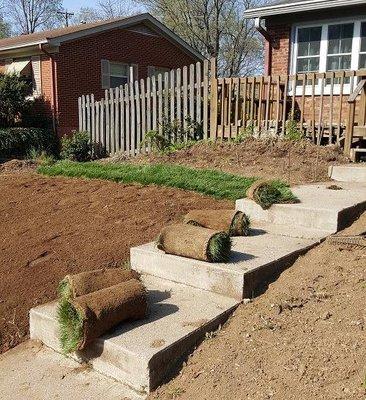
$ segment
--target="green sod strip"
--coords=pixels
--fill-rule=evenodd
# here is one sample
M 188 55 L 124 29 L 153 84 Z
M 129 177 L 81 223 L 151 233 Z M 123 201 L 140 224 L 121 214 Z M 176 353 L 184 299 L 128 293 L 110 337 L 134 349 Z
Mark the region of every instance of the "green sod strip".
M 62 161 L 50 166 L 39 166 L 38 172 L 46 175 L 53 176 L 61 175 L 69 177 L 75 177 L 103 179 L 129 184 L 136 183 L 147 185 L 153 184 L 161 186 L 173 187 L 188 190 L 195 191 L 205 195 L 209 195 L 219 199 L 225 199 L 234 200 L 245 197 L 246 191 L 257 178 L 251 177 L 243 177 L 236 175 L 213 170 L 203 169 L 195 169 L 178 165 L 161 164 L 153 165 L 134 165 L 126 163 L 118 164 L 102 164 L 95 162 L 79 163 L 66 161 Z M 280 181 L 273 181 L 271 184 L 281 192 L 281 198 L 275 199 L 279 202 L 287 202 L 295 198 L 286 184 Z
M 59 325 L 60 331 L 60 342 L 62 351 L 66 354 L 76 351 L 78 346 L 82 339 L 83 333 L 83 317 L 72 305 L 68 299 L 62 298 L 59 302 L 57 313 L 57 317 Z
M 228 234 L 221 232 L 214 235 L 210 240 L 208 244 L 207 252 L 207 256 L 210 262 L 225 262 L 229 261 L 231 250 L 231 240 Z

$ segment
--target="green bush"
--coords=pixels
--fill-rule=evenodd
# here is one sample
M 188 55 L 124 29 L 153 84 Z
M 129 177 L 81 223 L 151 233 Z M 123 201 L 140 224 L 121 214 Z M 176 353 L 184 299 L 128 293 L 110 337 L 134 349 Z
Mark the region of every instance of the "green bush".
M 18 120 L 20 120 L 22 113 L 26 110 L 30 103 L 25 99 L 29 92 L 29 84 L 20 77 L 14 74 L 11 75 L 7 74 L 0 74 L 0 126 L 7 127 L 15 125 Z
M 286 120 L 285 139 L 295 141 L 299 141 L 305 138 L 303 133 L 298 127 L 297 121 L 292 119 L 287 121 Z
M 52 155 L 56 155 L 58 151 L 58 140 L 56 135 L 52 131 L 38 128 L 0 128 L 0 159 L 17 158 L 22 158 L 27 157 L 29 153 L 33 151 L 38 152 L 44 152 Z
M 203 136 L 203 130 L 202 125 L 194 121 L 191 121 L 188 117 L 186 120 L 186 128 L 184 128 L 178 120 L 171 122 L 165 118 L 160 126 L 161 130 L 157 131 L 153 130 L 148 132 L 145 137 L 145 139 L 142 143 L 142 145 L 150 144 L 152 150 L 162 153 L 170 153 L 184 148 L 191 147 L 196 142 L 202 140 Z
M 69 137 L 63 137 L 61 145 L 61 158 L 76 161 L 82 162 L 87 161 L 91 159 L 91 149 L 89 141 L 89 134 L 86 132 L 75 132 Z

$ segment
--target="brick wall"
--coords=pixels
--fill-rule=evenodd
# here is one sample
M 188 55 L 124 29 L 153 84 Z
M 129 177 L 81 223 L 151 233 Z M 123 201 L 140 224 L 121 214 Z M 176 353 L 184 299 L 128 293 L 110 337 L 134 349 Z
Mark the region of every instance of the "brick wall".
M 290 53 L 290 47 L 291 27 L 288 25 L 275 25 L 273 26 L 269 26 L 267 29 L 272 41 L 271 72 L 272 75 L 281 74 L 288 74 L 289 67 Z
M 197 61 L 163 37 L 148 35 L 121 29 L 117 29 L 61 45 L 57 58 L 58 113 L 59 122 L 58 135 L 68 134 L 78 127 L 78 117 L 77 100 L 80 95 L 94 93 L 96 100 L 105 95 L 101 85 L 101 60 L 106 59 L 112 61 L 138 64 L 138 70 L 139 78 L 146 78 L 148 66 L 155 66 L 173 68 L 177 68 Z

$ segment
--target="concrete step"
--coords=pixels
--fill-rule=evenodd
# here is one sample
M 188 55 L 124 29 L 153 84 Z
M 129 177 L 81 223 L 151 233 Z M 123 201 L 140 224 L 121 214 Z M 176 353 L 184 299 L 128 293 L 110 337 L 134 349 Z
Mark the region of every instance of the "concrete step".
M 320 238 L 310 239 L 287 237 L 281 235 L 269 233 L 262 229 L 254 229 L 251 236 L 233 238 L 233 247 L 232 256 L 229 263 L 212 263 L 166 254 L 158 249 L 154 243 L 150 243 L 140 246 L 131 249 L 131 267 L 141 273 L 155 276 L 227 296 L 240 300 L 246 297 L 251 297 L 253 290 L 270 276 L 294 262 L 297 257 L 318 242 Z
M 77 359 L 88 361 L 95 370 L 120 382 L 133 389 L 140 395 L 146 395 L 168 377 L 170 373 L 177 365 L 183 356 L 189 353 L 193 348 L 204 336 L 206 332 L 214 330 L 225 321 L 239 303 L 231 298 L 189 287 L 149 276 L 144 276 L 143 279 L 149 294 L 150 313 L 148 319 L 122 325 L 109 334 L 98 339 L 87 349 L 74 355 Z M 31 338 L 41 340 L 45 345 L 60 352 L 58 326 L 56 319 L 57 303 L 51 303 L 31 309 L 30 314 L 30 330 Z
M 115 380 L 103 376 L 86 365 L 82 365 L 74 360 L 65 357 L 44 346 L 39 342 L 30 340 L 22 344 L 0 356 L 0 399 L 5 400 L 51 400 L 58 399 L 89 400 L 95 399 L 112 400 L 120 400 L 124 399 L 135 400 L 140 400 L 144 398 Z
M 330 178 L 336 181 L 351 182 L 355 182 L 366 183 L 366 163 L 364 164 L 354 164 L 335 166 L 330 166 L 328 172 Z
M 254 222 L 260 221 L 269 224 L 287 225 L 287 226 L 300 228 L 301 227 L 323 231 L 329 234 L 336 232 L 350 225 L 360 213 L 366 210 L 366 184 L 347 182 L 337 185 L 343 189 L 337 190 L 328 189 L 328 187 L 335 183 L 325 183 L 309 185 L 304 185 L 292 188 L 293 193 L 299 198 L 300 203 L 296 204 L 276 204 L 272 206 L 267 210 L 263 210 L 260 206 L 253 201 L 248 199 L 241 199 L 236 201 L 236 209 L 247 213 Z

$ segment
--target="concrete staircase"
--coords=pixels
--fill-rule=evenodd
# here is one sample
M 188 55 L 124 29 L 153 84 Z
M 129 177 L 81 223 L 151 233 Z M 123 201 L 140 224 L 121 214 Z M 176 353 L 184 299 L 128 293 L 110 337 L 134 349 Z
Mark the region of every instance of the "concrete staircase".
M 74 355 L 75 360 L 87 360 L 94 370 L 118 381 L 121 398 L 132 399 L 144 399 L 149 392 L 168 379 L 198 342 L 204 338 L 206 333 L 214 330 L 226 320 L 243 298 L 250 297 L 258 286 L 263 285 L 269 277 L 291 265 L 296 258 L 327 236 L 351 223 L 359 213 L 366 209 L 366 178 L 363 183 L 345 182 L 336 183 L 343 189 L 333 190 L 328 188 L 331 183 L 296 187 L 293 191 L 301 199 L 299 204 L 276 205 L 265 211 L 249 200 L 243 199 L 237 201 L 237 208 L 249 214 L 253 223 L 252 236 L 233 239 L 232 257 L 228 264 L 214 264 L 165 254 L 157 249 L 153 242 L 131 249 L 131 267 L 141 273 L 149 293 L 150 315 L 146 320 L 123 325 L 110 334 L 98 339 L 88 350 Z M 52 349 L 59 351 L 58 334 L 56 319 L 56 302 L 31 309 L 30 316 L 31 338 L 39 340 Z M 333 169 L 332 174 L 336 177 L 348 175 L 338 169 Z M 104 400 L 115 399 L 106 395 Z M 0 357 L 0 370 L 3 361 Z

